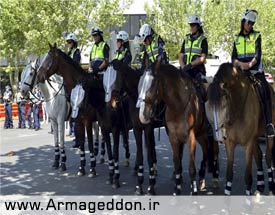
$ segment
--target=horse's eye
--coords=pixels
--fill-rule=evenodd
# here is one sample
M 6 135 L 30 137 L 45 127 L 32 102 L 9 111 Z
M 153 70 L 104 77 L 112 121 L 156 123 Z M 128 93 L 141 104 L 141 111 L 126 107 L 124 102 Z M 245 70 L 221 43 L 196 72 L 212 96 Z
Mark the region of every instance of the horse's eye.
M 31 71 L 30 75 L 32 76 L 33 74 Z

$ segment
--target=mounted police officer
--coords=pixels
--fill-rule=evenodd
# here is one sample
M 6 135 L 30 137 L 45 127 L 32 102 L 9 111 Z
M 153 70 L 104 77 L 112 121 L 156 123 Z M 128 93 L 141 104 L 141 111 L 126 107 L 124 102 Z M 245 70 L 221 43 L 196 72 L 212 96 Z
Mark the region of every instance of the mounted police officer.
M 143 57 L 141 70 L 142 70 L 150 68 L 153 72 L 153 73 L 157 71 L 160 65 L 160 64 L 164 64 L 168 63 L 168 58 L 164 48 L 164 42 L 161 37 L 157 34 L 155 32 L 148 24 L 144 24 L 140 29 L 139 34 L 141 40 L 144 44 L 145 45 L 144 49 L 144 53 Z
M 119 66 L 130 66 L 132 60 L 132 56 L 129 45 L 129 36 L 127 32 L 125 31 L 119 31 L 116 37 L 117 47 L 113 61 L 112 60 L 114 68 L 117 69 L 116 67 Z
M 69 50 L 67 54 L 78 64 L 80 64 L 81 58 L 80 50 L 77 48 L 78 44 L 78 40 L 75 34 L 71 33 L 69 34 L 68 34 L 66 38 L 67 46 Z M 72 118 L 70 116 L 69 123 L 69 136 L 74 136 L 75 134 L 75 123 L 74 123 Z M 75 141 L 75 144 L 74 143 L 73 148 L 77 148 L 81 145 L 77 144 L 76 143 L 78 141 Z M 66 86 L 65 88 L 66 94 L 68 94 Z
M 20 89 L 20 83 L 19 85 L 19 89 L 16 95 L 16 102 L 18 106 L 18 127 L 16 128 L 22 128 L 22 129 L 26 128 L 25 112 L 25 108 L 26 98 L 21 94 Z
M 206 93 L 202 85 L 202 76 L 206 75 L 205 63 L 208 52 L 208 44 L 207 39 L 204 35 L 201 19 L 197 14 L 194 14 L 189 17 L 188 23 L 190 26 L 190 34 L 187 34 L 182 44 L 181 50 L 179 56 L 179 62 L 181 71 L 183 75 L 186 75 L 191 78 L 199 94 L 198 94 L 202 101 L 206 99 Z
M 103 32 L 101 29 L 97 28 L 93 28 L 91 33 L 93 37 L 94 43 L 92 47 L 90 55 L 89 72 L 91 72 L 95 74 L 98 74 L 100 79 L 103 80 L 103 73 L 106 69 L 108 65 L 109 61 L 109 53 L 110 49 L 107 43 L 104 42 L 103 36 Z
M 4 127 L 5 129 L 10 128 L 12 129 L 13 127 L 12 112 L 12 108 L 13 94 L 10 86 L 8 84 L 5 88 L 5 91 L 3 97 L 5 112 L 5 120 Z
M 264 112 L 266 124 L 266 133 L 268 137 L 274 137 L 274 127 L 272 123 L 272 102 L 270 90 L 263 71 L 262 66 L 261 57 L 262 53 L 261 46 L 261 36 L 260 32 L 254 30 L 253 27 L 256 21 L 258 15 L 257 11 L 248 9 L 242 14 L 241 25 L 241 30 L 236 36 L 234 43 L 232 54 L 232 61 L 235 66 L 240 67 L 244 71 L 245 71 L 250 78 L 254 82 L 260 81 L 264 89 L 266 98 L 261 100 L 264 104 Z

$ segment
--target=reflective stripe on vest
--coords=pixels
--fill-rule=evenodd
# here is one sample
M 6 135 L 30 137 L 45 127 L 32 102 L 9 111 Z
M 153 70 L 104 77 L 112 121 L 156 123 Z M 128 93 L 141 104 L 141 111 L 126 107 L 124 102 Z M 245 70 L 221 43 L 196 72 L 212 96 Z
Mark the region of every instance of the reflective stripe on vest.
M 254 59 L 256 52 L 256 41 L 260 34 L 259 32 L 253 32 L 248 35 L 249 36 L 237 35 L 235 41 L 235 42 L 237 53 L 237 58 L 239 59 L 252 60 L 253 57 Z
M 71 51 L 70 56 L 72 60 L 74 55 L 74 54 L 76 50 L 76 48 L 73 48 Z
M 158 36 L 156 36 L 153 40 L 151 44 L 146 47 L 146 51 L 149 59 L 153 64 L 155 62 L 159 53 L 158 46 Z
M 99 61 L 103 62 L 104 60 L 104 47 L 106 43 L 103 41 L 99 42 L 101 43 L 95 44 L 93 46 L 91 52 L 91 59 L 92 63 L 94 61 Z
M 190 35 L 188 35 L 185 40 L 184 57 L 186 60 L 185 64 L 187 64 L 191 63 L 194 57 L 195 56 L 196 56 L 200 57 L 202 52 L 201 44 L 202 44 L 203 39 L 207 38 L 202 35 L 200 35 L 197 39 L 192 41 L 190 37 Z
M 124 58 L 127 50 L 127 48 L 121 52 L 117 51 L 116 52 L 114 59 L 120 60 Z

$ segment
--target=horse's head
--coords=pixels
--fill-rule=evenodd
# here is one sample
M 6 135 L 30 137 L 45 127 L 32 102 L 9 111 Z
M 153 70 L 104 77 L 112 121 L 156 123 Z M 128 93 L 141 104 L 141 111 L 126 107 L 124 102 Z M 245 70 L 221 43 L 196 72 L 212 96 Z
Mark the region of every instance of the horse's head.
M 37 83 L 38 82 L 37 77 L 37 70 L 39 66 L 38 59 L 33 62 L 28 63 L 23 71 L 21 75 L 21 78 L 20 91 L 23 96 L 27 96 L 28 92 L 32 90 L 33 88 Z
M 159 89 L 160 83 L 158 77 L 154 77 L 154 78 L 150 87 L 147 91 L 145 97 L 144 102 L 142 103 L 140 108 L 144 110 L 143 111 L 142 118 L 140 115 L 140 118 L 141 122 L 145 124 L 149 123 L 154 116 L 155 115 L 156 107 L 159 102 L 159 95 L 160 91 Z
M 208 101 L 205 105 L 206 109 L 206 114 L 209 121 L 212 126 L 215 140 L 222 142 L 227 138 L 226 131 L 226 126 L 230 124 L 230 109 L 231 103 L 230 101 L 231 97 L 230 90 L 231 86 L 235 81 L 235 77 L 237 76 L 237 72 L 233 65 L 228 63 L 226 63 L 221 65 L 219 69 L 214 78 L 214 81 L 209 85 L 208 90 Z
M 58 71 L 58 62 L 57 64 L 58 50 L 56 44 L 56 42 L 53 46 L 50 44 L 49 43 L 50 49 L 48 53 L 44 58 L 39 68 L 38 69 L 38 80 L 43 83 L 52 75 Z

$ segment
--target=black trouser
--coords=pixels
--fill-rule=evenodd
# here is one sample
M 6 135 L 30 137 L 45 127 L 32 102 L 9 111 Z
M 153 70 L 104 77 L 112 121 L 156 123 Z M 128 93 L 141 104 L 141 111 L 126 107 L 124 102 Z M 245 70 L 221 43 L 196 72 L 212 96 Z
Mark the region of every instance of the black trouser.
M 272 100 L 270 91 L 270 87 L 267 81 L 266 81 L 264 73 L 263 72 L 261 73 L 257 73 L 253 76 L 255 77 L 260 81 L 262 86 L 263 86 L 265 93 L 265 98 L 263 100 L 264 108 L 264 112 L 265 116 L 266 124 L 268 124 L 272 123 Z

